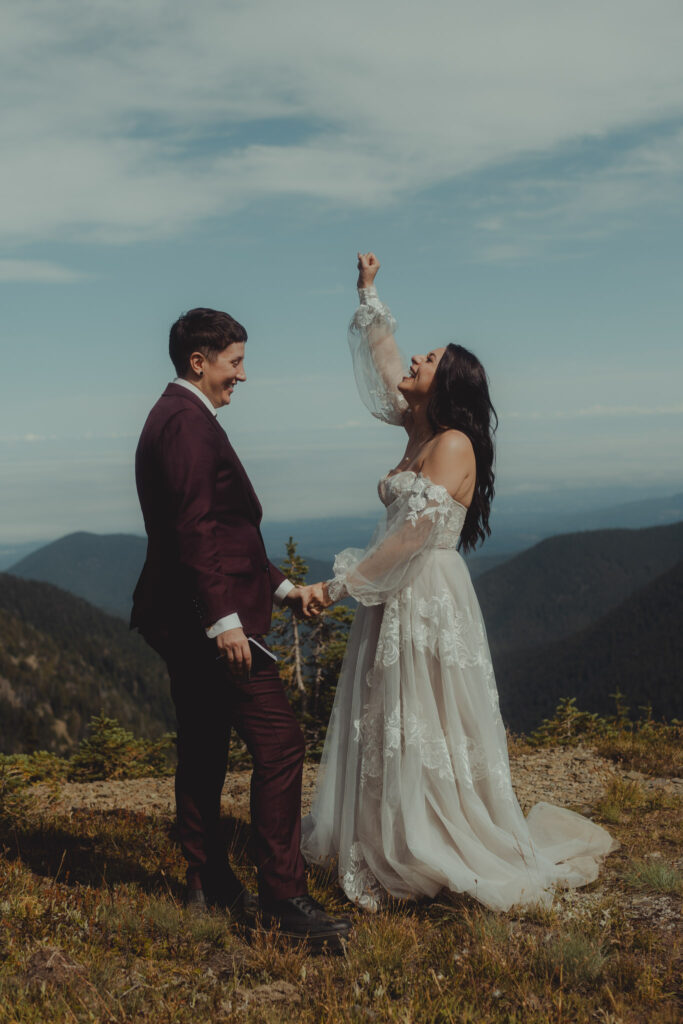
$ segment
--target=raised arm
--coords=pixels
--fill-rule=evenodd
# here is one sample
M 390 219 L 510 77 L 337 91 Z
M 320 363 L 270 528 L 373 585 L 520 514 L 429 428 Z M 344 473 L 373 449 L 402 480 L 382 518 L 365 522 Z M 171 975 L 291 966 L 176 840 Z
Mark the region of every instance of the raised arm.
M 388 308 L 379 300 L 374 283 L 380 265 L 374 253 L 358 253 L 358 288 L 360 304 L 353 316 L 349 327 L 348 338 L 353 360 L 354 372 L 361 399 L 375 417 L 395 425 L 403 425 L 407 404 L 397 389 L 401 379 L 407 372 L 407 364 L 398 347 L 395 338 L 396 322 Z

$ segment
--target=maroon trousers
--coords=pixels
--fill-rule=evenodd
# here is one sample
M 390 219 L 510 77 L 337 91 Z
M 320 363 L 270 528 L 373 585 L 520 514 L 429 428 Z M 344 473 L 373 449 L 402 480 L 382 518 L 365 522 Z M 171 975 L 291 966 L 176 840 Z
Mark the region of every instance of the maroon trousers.
M 250 680 L 236 683 L 227 670 L 225 659 L 217 659 L 217 646 L 198 628 L 189 634 L 184 629 L 160 651 L 167 662 L 178 727 L 178 764 L 176 774 L 176 797 L 179 837 L 187 864 L 187 886 L 208 888 L 235 883 L 219 828 L 221 792 L 226 776 L 231 728 L 235 729 L 245 743 L 253 759 L 251 786 L 251 855 L 258 870 L 259 896 L 266 903 L 307 893 L 303 858 L 300 852 L 301 785 L 305 746 L 303 737 L 274 665 L 252 673 Z

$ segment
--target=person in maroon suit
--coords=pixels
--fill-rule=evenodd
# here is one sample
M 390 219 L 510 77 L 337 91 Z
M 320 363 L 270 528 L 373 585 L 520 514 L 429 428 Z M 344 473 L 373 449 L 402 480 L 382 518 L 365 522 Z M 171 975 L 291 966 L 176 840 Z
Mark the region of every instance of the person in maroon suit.
M 258 647 L 270 627 L 273 601 L 289 605 L 300 615 L 309 615 L 310 589 L 294 587 L 267 558 L 260 528 L 262 509 L 246 472 L 217 419 L 216 409 L 229 404 L 236 385 L 244 380 L 245 329 L 225 312 L 194 308 L 171 327 L 169 351 L 178 376 L 153 407 L 142 430 L 136 454 L 136 481 L 148 539 L 147 558 L 134 593 L 131 623 L 162 656 L 168 667 L 178 726 L 176 797 L 179 837 L 187 865 L 187 906 L 244 909 L 247 895 L 230 866 L 219 828 L 220 798 L 226 772 L 231 728 L 242 737 L 254 761 L 251 785 L 251 853 L 258 870 L 259 908 L 265 925 L 277 924 L 283 933 L 334 942 L 351 928 L 348 919 L 331 917 L 308 895 L 300 844 L 300 811 L 304 740 L 286 696 L 274 661 Z

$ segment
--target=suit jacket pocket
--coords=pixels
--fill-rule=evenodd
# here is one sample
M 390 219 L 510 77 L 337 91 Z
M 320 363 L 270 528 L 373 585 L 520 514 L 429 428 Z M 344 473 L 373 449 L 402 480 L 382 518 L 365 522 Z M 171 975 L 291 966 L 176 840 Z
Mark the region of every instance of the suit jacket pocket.
M 254 567 L 251 559 L 245 555 L 223 555 L 220 560 L 222 569 L 226 574 L 233 575 L 247 575 L 254 572 Z

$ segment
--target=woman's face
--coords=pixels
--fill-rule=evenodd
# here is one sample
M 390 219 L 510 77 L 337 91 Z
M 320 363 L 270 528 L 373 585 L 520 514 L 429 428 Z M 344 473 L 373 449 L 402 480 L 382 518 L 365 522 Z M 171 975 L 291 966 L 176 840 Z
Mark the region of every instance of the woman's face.
M 398 386 L 399 391 L 408 399 L 416 399 L 428 396 L 433 389 L 434 377 L 439 363 L 445 351 L 445 346 L 431 351 L 426 355 L 414 355 L 411 359 L 411 365 L 409 374 L 403 377 Z

